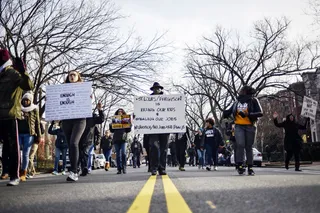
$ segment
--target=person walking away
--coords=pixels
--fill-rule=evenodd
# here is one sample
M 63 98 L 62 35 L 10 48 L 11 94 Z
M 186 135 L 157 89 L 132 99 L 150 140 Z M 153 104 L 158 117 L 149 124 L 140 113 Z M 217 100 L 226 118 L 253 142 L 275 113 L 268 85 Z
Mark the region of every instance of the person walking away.
M 67 177 L 67 181 L 78 181 L 78 172 L 79 150 L 79 143 L 82 135 L 86 127 L 86 119 L 84 118 L 80 118 L 78 119 L 73 119 L 63 120 L 62 123 L 62 128 L 66 137 L 68 143 L 69 151 L 69 155 L 71 167 L 71 171 L 69 172 L 69 176 Z M 83 82 L 79 72 L 75 71 L 70 71 L 66 79 L 65 83 L 79 83 Z
M 90 152 L 91 154 L 90 149 L 92 149 L 92 145 L 94 148 L 95 143 L 94 142 L 95 139 L 99 141 L 100 144 L 101 136 L 99 129 L 95 126 L 101 124 L 105 121 L 105 116 L 102 110 L 102 104 L 98 102 L 97 106 L 97 110 L 98 108 L 99 115 L 93 114 L 93 117 L 90 118 L 86 118 L 86 126 L 84 131 L 81 137 L 79 145 L 79 162 L 81 165 L 81 176 L 86 176 L 91 168 L 92 166 Z M 99 138 L 94 138 L 97 137 Z
M 165 175 L 167 174 L 166 170 L 167 152 L 167 151 L 169 136 L 171 134 L 165 133 L 161 134 L 150 134 L 149 137 L 150 154 L 149 161 L 150 159 L 151 174 L 156 176 L 158 171 L 160 175 Z M 156 81 L 150 89 L 150 90 L 154 92 L 150 95 L 163 95 L 163 91 L 162 93 L 163 87 L 157 82 Z
M 110 130 L 107 130 L 105 133 L 105 134 L 101 139 L 100 151 L 102 149 L 104 155 L 106 159 L 105 170 L 108 171 L 109 171 L 110 167 L 110 161 L 112 149 L 113 144 L 112 143 L 113 138 L 112 138 Z
M 175 141 L 177 153 L 177 158 L 179 165 L 179 170 L 181 171 L 185 171 L 185 168 L 184 168 L 186 161 L 186 154 L 187 144 L 188 138 L 190 138 L 189 132 L 189 128 L 187 126 L 185 133 L 179 133 L 175 134 Z
M 245 172 L 244 165 L 244 148 L 246 151 L 246 156 L 248 167 L 248 175 L 255 175 L 253 168 L 253 152 L 252 148 L 254 141 L 256 133 L 256 123 L 259 117 L 263 117 L 263 112 L 258 99 L 254 97 L 256 90 L 249 86 L 243 86 L 240 90 L 239 95 L 237 99 L 229 109 L 223 112 L 223 117 L 227 118 L 231 116 L 234 118 L 235 128 L 235 138 L 237 146 L 236 157 L 237 157 L 236 162 L 238 166 L 238 172 L 241 176 Z
M 54 129 L 53 129 L 55 122 L 56 121 L 52 121 L 49 127 L 48 132 L 50 135 L 54 135 L 56 136 L 55 145 L 55 157 L 54 168 L 52 174 L 54 175 L 58 175 L 59 169 L 60 154 L 61 156 L 62 154 L 62 175 L 66 175 L 66 156 L 68 149 L 68 145 L 67 140 L 64 133 L 62 129 L 62 121 L 59 122 L 59 126 L 58 126 Z
M 212 164 L 214 167 L 214 171 L 217 171 L 218 161 L 218 151 L 219 145 L 221 148 L 224 144 L 221 132 L 216 128 L 214 126 L 214 121 L 211 117 L 206 120 L 206 125 L 203 136 L 202 137 L 202 144 L 201 146 L 205 147 L 207 156 L 207 160 L 208 164 L 206 168 L 209 172 L 211 169 Z
M 171 161 L 172 167 L 176 167 L 177 165 L 177 156 L 176 145 L 174 137 L 173 137 L 170 143 L 169 142 L 169 147 L 171 155 Z
M 307 126 L 309 119 L 306 120 L 305 125 L 301 125 L 297 123 L 293 114 L 290 114 L 286 116 L 286 120 L 283 122 L 279 123 L 277 117 L 278 119 L 278 114 L 276 111 L 273 115 L 275 127 L 284 128 L 285 133 L 284 144 L 284 148 L 286 152 L 285 167 L 288 171 L 289 167 L 289 162 L 293 155 L 295 159 L 295 171 L 301 171 L 300 168 L 300 153 L 302 146 L 303 141 L 301 137 L 298 132 L 300 131 L 298 130 L 305 130 Z
M 117 174 L 122 174 L 120 173 L 126 174 L 127 160 L 126 155 L 126 151 L 128 139 L 128 133 L 131 132 L 131 126 L 130 128 L 118 129 L 114 129 L 113 130 L 112 125 L 111 123 L 109 128 L 110 130 L 113 134 L 113 143 L 115 147 L 116 152 L 117 166 L 117 170 L 118 170 Z M 115 115 L 126 115 L 126 112 L 121 108 L 119 108 L 115 113 Z
M 200 168 L 204 169 L 205 165 L 205 150 L 203 145 L 202 142 L 203 129 L 201 127 L 197 132 L 194 139 L 194 143 L 197 151 L 198 161 L 199 159 L 198 165 L 199 170 Z
M 23 61 L 19 58 L 14 59 L 15 68 L 12 67 L 13 64 L 10 58 L 8 50 L 4 49 L 0 49 L 0 137 L 3 141 L 3 151 L 6 152 L 3 156 L 8 156 L 4 159 L 3 166 L 4 168 L 8 168 L 10 179 L 8 186 L 14 186 L 19 185 L 20 179 L 19 180 L 20 158 L 20 150 L 18 138 L 18 134 L 17 119 L 22 119 L 21 106 L 21 100 L 23 91 L 27 91 L 32 90 L 34 86 L 29 76 L 26 71 Z
M 195 145 L 196 144 L 192 143 L 188 150 L 189 162 L 189 166 L 195 166 L 195 155 L 196 157 Z
M 150 158 L 150 152 L 149 139 L 149 135 L 144 135 L 143 138 L 143 148 L 145 148 L 147 156 L 146 154 L 145 158 L 146 162 L 146 166 L 148 166 L 148 172 L 151 172 L 150 165 L 150 161 L 149 156 Z
M 20 180 L 22 181 L 26 181 L 28 164 L 29 164 L 29 156 L 31 148 L 34 142 L 39 143 L 42 137 L 41 133 L 39 113 L 38 106 L 33 104 L 33 94 L 30 90 L 23 95 L 21 102 L 21 106 L 22 114 L 21 119 L 18 119 L 19 144 L 22 149 L 22 162 Z
M 131 145 L 131 152 L 133 156 L 132 157 L 133 164 L 133 168 L 136 168 L 138 166 L 139 169 L 140 167 L 140 163 L 141 165 L 140 158 L 142 154 L 143 156 L 143 151 L 141 143 L 140 143 L 136 137 L 134 137 L 133 143 Z

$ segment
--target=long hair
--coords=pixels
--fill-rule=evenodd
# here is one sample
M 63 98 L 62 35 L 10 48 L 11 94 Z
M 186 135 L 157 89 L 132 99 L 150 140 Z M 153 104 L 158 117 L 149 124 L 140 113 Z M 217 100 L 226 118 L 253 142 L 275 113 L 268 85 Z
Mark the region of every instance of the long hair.
M 79 72 L 74 70 L 68 72 L 68 76 L 66 78 L 65 83 L 71 83 L 69 80 L 69 75 L 71 72 L 75 72 L 76 73 L 78 77 L 78 81 L 76 82 L 83 82 L 83 81 Z
M 123 111 L 123 115 L 126 115 L 126 112 L 121 108 L 119 108 L 115 113 L 115 115 L 119 115 L 118 114 L 121 109 Z

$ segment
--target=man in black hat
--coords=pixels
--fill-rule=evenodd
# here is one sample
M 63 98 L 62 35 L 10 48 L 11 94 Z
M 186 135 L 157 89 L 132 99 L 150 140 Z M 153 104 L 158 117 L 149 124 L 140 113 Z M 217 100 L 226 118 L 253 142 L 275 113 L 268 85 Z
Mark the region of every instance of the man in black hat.
M 166 169 L 167 153 L 167 149 L 169 137 L 170 134 L 166 133 L 162 133 L 164 134 L 154 134 L 144 135 L 144 140 L 148 140 L 149 142 L 149 153 L 148 153 L 150 164 L 150 170 L 152 175 L 157 175 L 157 170 L 159 173 L 159 175 L 166 175 Z M 150 89 L 154 92 L 150 95 L 163 95 L 163 91 L 162 93 L 163 87 L 157 82 L 156 81 Z

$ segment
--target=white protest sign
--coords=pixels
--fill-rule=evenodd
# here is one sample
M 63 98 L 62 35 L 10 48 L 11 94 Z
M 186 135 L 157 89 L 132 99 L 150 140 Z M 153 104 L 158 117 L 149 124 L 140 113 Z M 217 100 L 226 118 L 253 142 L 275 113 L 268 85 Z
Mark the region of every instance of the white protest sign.
M 308 97 L 304 96 L 302 109 L 301 114 L 301 116 L 305 117 L 309 117 L 314 120 L 315 120 L 316 116 L 318 102 Z
M 92 117 L 92 101 L 91 97 L 92 89 L 92 82 L 83 82 L 79 83 L 70 83 L 55 85 L 50 85 L 46 87 L 46 111 L 45 113 L 46 121 L 58 120 L 62 120 L 82 118 Z
M 135 97 L 134 102 L 134 130 L 139 134 L 150 134 L 173 133 L 182 133 L 186 132 L 185 107 L 185 95 L 153 95 L 151 96 L 147 96 Z

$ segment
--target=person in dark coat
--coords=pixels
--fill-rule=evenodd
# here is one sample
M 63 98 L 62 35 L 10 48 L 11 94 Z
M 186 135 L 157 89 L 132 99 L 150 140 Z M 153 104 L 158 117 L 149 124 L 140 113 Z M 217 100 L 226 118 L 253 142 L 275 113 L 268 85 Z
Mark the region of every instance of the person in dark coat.
M 199 163 L 198 161 L 198 166 L 199 170 L 200 168 L 204 169 L 205 165 L 205 151 L 204 147 L 203 147 L 201 142 L 202 140 L 202 134 L 203 130 L 201 127 L 197 132 L 194 139 L 194 142 L 196 149 Z
M 151 173 L 153 175 L 157 175 L 157 172 L 159 172 L 159 175 L 165 175 L 167 174 L 166 170 L 167 158 L 167 149 L 169 137 L 170 134 L 166 133 L 161 133 L 163 134 L 149 134 L 148 137 L 149 138 L 150 158 L 149 156 Z M 150 89 L 154 92 L 150 95 L 163 95 L 163 91 L 162 93 L 163 87 L 158 83 L 156 81 Z
M 186 156 L 187 142 L 190 137 L 189 130 L 188 126 L 185 133 L 179 133 L 175 134 L 175 142 L 177 153 L 177 158 L 179 165 L 179 170 L 181 171 L 185 171 L 185 168 L 184 168 L 186 160 Z
M 266 145 L 265 150 L 267 154 L 267 161 L 270 162 L 271 158 L 271 149 L 269 145 Z
M 294 155 L 295 161 L 295 171 L 301 171 L 300 168 L 300 149 L 301 151 L 303 141 L 301 137 L 298 132 L 300 130 L 305 130 L 309 119 L 306 120 L 305 125 L 301 125 L 296 122 L 293 114 L 290 114 L 286 116 L 286 120 L 283 122 L 279 123 L 277 117 L 278 119 L 278 114 L 276 111 L 273 115 L 275 127 L 284 128 L 285 132 L 284 144 L 284 148 L 286 152 L 285 167 L 288 171 L 289 167 L 289 162 L 293 155 Z
M 150 151 L 149 146 L 150 148 L 149 143 L 149 137 L 148 135 L 144 135 L 143 138 L 143 148 L 145 148 L 147 155 L 145 157 L 146 162 L 146 166 L 148 166 L 148 172 L 151 172 L 150 166 L 150 162 L 149 157 Z
M 134 139 L 131 145 L 131 153 L 133 154 L 132 158 L 133 162 L 133 168 L 136 168 L 138 166 L 139 169 L 141 164 L 140 159 L 141 155 L 143 155 L 143 149 L 141 144 L 138 140 L 137 137 L 134 137 Z
M 169 144 L 170 151 L 171 157 L 171 165 L 172 167 L 176 167 L 177 165 L 177 157 L 176 144 L 174 138 Z
M 94 141 L 97 140 L 100 142 L 101 138 L 101 135 L 99 130 L 96 126 L 96 125 L 101 124 L 105 121 L 105 116 L 102 110 L 102 106 L 100 102 L 97 105 L 97 110 L 98 108 L 99 115 L 93 114 L 93 118 L 86 118 L 86 126 L 84 131 L 81 137 L 79 145 L 79 162 L 81 165 L 81 176 L 86 176 L 89 172 L 91 169 L 91 153 L 93 148 L 91 147 L 96 143 L 98 143 Z

